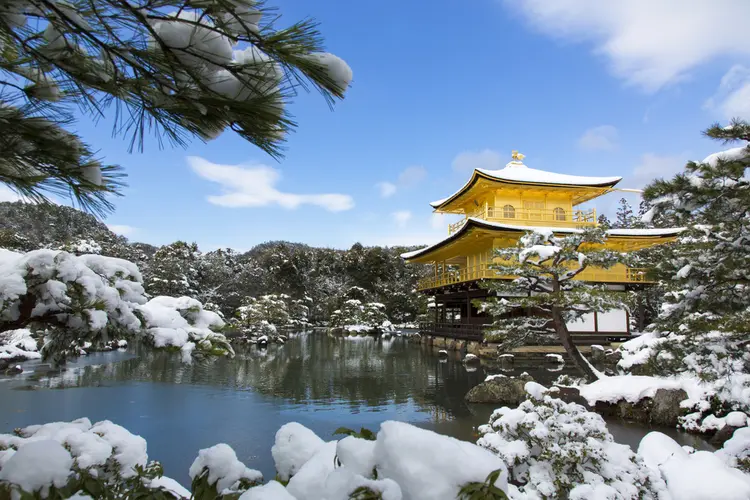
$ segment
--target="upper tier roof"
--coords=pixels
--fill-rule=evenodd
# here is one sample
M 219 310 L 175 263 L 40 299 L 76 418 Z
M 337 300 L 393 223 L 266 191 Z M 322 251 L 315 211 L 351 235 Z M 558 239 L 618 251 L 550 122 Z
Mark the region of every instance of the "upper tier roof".
M 457 197 L 473 185 L 478 177 L 482 177 L 497 181 L 509 183 L 555 186 L 600 187 L 611 187 L 618 183 L 622 178 L 617 176 L 607 177 L 593 177 L 562 174 L 529 168 L 520 161 L 515 160 L 506 164 L 505 168 L 497 170 L 475 169 L 470 180 L 460 189 L 450 196 L 430 203 L 433 208 L 438 208 Z

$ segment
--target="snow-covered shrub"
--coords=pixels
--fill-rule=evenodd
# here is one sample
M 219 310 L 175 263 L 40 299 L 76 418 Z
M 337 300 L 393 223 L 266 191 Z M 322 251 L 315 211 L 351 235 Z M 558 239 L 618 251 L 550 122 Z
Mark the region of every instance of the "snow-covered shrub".
M 742 470 L 746 473 L 750 474 L 750 427 L 744 427 L 735 430 L 731 438 L 725 442 L 722 448 L 716 452 L 717 456 L 726 462 L 729 466 L 738 468 Z
M 162 475 L 161 466 L 156 462 L 149 462 L 144 439 L 109 421 L 102 421 L 93 425 L 86 417 L 70 422 L 57 422 L 40 425 L 33 425 L 16 431 L 16 435 L 0 434 L 0 497 L 7 493 L 9 498 L 26 498 L 20 492 L 55 498 L 69 498 L 75 494 L 88 495 L 92 498 L 102 498 L 105 492 L 111 498 L 136 498 L 140 495 L 149 496 L 161 493 L 163 498 L 186 498 L 190 493 L 175 481 Z
M 501 459 L 475 445 L 399 422 L 388 421 L 383 423 L 374 441 L 350 435 L 338 441 L 325 442 L 308 429 L 296 423 L 285 424 L 278 432 L 272 452 L 280 480 L 288 482 L 285 490 L 298 500 L 346 500 L 352 498 L 382 498 L 383 500 L 457 498 L 460 490 L 466 484 L 484 482 L 491 472 L 499 471 L 494 485 L 503 492 L 507 491 L 507 472 Z M 455 461 L 456 456 L 462 457 L 460 462 Z
M 25 328 L 46 330 L 47 340 L 44 349 L 56 356 L 64 358 L 75 341 L 88 341 L 94 344 L 105 343 L 110 339 L 137 332 L 142 324 L 135 313 L 137 306 L 146 302 L 141 276 L 136 266 L 129 261 L 97 255 L 84 255 L 76 256 L 67 252 L 52 250 L 37 250 L 22 254 L 1 250 L 0 255 L 0 330 Z
M 533 382 L 528 382 L 525 387 L 530 397 L 515 409 L 504 407 L 494 411 L 489 423 L 478 428 L 481 436 L 477 444 L 492 451 L 501 457 L 510 471 L 510 481 L 518 490 L 511 489 L 511 494 L 527 495 L 531 498 L 556 498 L 587 499 L 594 498 L 657 499 L 665 487 L 660 477 L 644 465 L 627 446 L 615 443 L 601 416 L 586 410 L 583 406 L 551 397 L 545 388 Z
M 746 346 L 746 341 L 720 332 L 713 332 L 687 334 L 663 334 L 659 332 L 649 332 L 625 343 L 619 348 L 623 358 L 618 362 L 618 368 L 625 371 L 656 375 L 694 378 L 704 382 L 707 388 L 707 398 L 695 408 L 706 416 L 709 412 L 721 416 L 733 410 L 750 412 L 750 353 Z
M 363 303 L 357 299 L 347 299 L 339 310 L 338 309 L 331 314 L 329 324 L 332 329 L 353 333 L 366 333 L 384 331 L 389 331 L 394 328 L 385 313 L 385 307 L 382 303 L 373 302 Z
M 209 448 L 200 450 L 199 454 L 190 467 L 189 474 L 192 481 L 192 488 L 195 498 L 215 498 L 220 495 L 229 495 L 242 492 L 262 482 L 263 476 L 259 471 L 248 468 L 238 460 L 235 452 L 228 444 L 220 443 Z
M 268 341 L 283 342 L 284 338 L 279 334 L 279 328 L 296 327 L 303 327 L 307 324 L 307 314 L 308 310 L 303 300 L 293 300 L 290 296 L 283 294 L 277 295 L 272 294 L 259 297 L 246 297 L 243 305 L 236 310 L 233 325 L 239 329 L 244 340 L 257 343 L 260 338 L 266 336 Z
M 147 337 L 156 348 L 172 347 L 181 349 L 185 358 L 189 360 L 191 352 L 195 351 L 203 353 L 235 355 L 224 335 L 215 331 L 224 327 L 225 323 L 217 313 L 205 310 L 198 300 L 188 297 L 172 297 L 160 296 L 152 299 L 138 308 L 143 317 L 146 330 Z

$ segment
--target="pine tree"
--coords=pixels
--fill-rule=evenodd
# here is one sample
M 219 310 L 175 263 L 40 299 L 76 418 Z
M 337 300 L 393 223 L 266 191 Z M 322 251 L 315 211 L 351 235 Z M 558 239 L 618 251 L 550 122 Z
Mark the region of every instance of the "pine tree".
M 616 218 L 615 222 L 611 227 L 620 229 L 627 228 L 631 228 L 635 219 L 632 208 L 629 203 L 625 198 L 621 198 L 619 202 L 618 208 L 616 212 Z
M 82 208 L 101 213 L 113 208 L 107 194 L 120 192 L 122 174 L 118 166 L 104 164 L 80 137 L 65 129 L 73 123 L 73 108 L 79 108 L 99 119 L 110 104 L 116 105 L 114 133 L 130 135 L 130 148 L 142 148 L 145 134 L 154 132 L 160 144 L 164 141 L 184 146 L 191 136 L 210 141 L 228 128 L 277 158 L 286 133 L 296 125 L 284 107 L 300 88 L 314 87 L 330 103 L 343 96 L 353 74 L 344 60 L 323 51 L 322 37 L 312 19 L 277 28 L 278 16 L 257 0 L 69 0 L 63 3 L 52 0 L 8 0 L 0 4 L 0 146 L 0 181 L 34 201 L 47 201 L 47 193 L 72 197 Z
M 670 284 L 671 292 L 666 296 L 668 307 L 657 322 L 660 329 L 671 332 L 697 332 L 720 331 L 746 337 L 750 331 L 750 285 L 750 183 L 746 171 L 750 163 L 750 147 L 743 145 L 707 157 L 701 163 L 689 162 L 684 172 L 669 180 L 657 180 L 646 188 L 644 195 L 651 207 L 645 219 L 668 218 L 687 228 L 675 250 L 675 256 L 661 262 L 657 269 L 662 279 Z M 731 126 L 722 128 L 715 124 L 705 132 L 707 136 L 727 143 L 750 140 L 750 124 L 743 121 L 734 121 Z
M 597 285 L 574 279 L 588 267 L 606 269 L 624 259 L 621 255 L 603 248 L 605 233 L 599 228 L 559 237 L 548 231 L 531 232 L 521 237 L 517 247 L 496 249 L 494 269 L 499 276 L 518 276 L 512 280 L 492 280 L 485 286 L 498 296 L 478 305 L 495 318 L 493 337 L 502 343 L 501 349 L 507 350 L 520 345 L 537 342 L 555 334 L 579 370 L 590 380 L 598 379 L 597 373 L 583 357 L 573 342 L 566 324 L 581 318 L 584 314 L 622 308 L 627 300 L 625 294 L 607 289 L 606 285 Z
M 144 279 L 146 290 L 151 296 L 166 296 L 177 297 L 186 296 L 196 298 L 199 292 L 199 283 L 201 278 L 200 253 L 196 244 L 179 241 L 160 248 L 154 255 L 149 268 L 149 273 Z
M 606 230 L 612 227 L 611 221 L 609 219 L 605 214 L 600 214 L 597 220 L 598 225 L 601 229 Z

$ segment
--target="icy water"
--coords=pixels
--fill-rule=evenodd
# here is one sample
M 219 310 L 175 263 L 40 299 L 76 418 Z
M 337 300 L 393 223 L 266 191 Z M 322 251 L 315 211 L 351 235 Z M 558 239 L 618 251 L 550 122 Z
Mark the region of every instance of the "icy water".
M 177 354 L 147 351 L 96 353 L 76 361 L 61 373 L 42 364 L 26 363 L 27 374 L 11 378 L 0 378 L 0 433 L 32 424 L 88 417 L 93 421 L 108 419 L 147 439 L 150 458 L 161 461 L 167 474 L 189 487 L 188 469 L 199 449 L 223 442 L 230 444 L 247 466 L 260 470 L 268 480 L 276 475 L 270 451 L 277 429 L 286 422 L 298 421 L 327 440 L 338 427 L 379 429 L 380 422 L 394 418 L 465 440 L 475 440 L 475 427 L 486 422 L 494 406 L 465 404 L 464 394 L 489 374 L 501 371 L 487 367 L 466 367 L 457 355 L 441 360 L 434 349 L 407 343 L 402 337 L 389 340 L 332 338 L 321 332 L 296 335 L 284 346 L 270 346 L 266 351 L 251 347 L 231 359 L 217 358 L 185 365 Z M 610 429 L 618 441 L 635 446 L 648 429 L 610 422 Z M 561 371 L 545 366 L 520 366 L 505 374 L 514 375 L 526 370 L 542 384 L 555 379 Z M 690 436 L 671 434 L 692 445 Z

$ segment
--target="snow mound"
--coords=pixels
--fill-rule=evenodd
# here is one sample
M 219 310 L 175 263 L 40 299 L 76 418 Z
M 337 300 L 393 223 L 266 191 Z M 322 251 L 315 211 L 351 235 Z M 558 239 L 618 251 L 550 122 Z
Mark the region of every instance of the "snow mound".
M 473 444 L 437 434 L 402 422 L 387 421 L 382 423 L 378 434 L 374 452 L 380 478 L 392 479 L 401 487 L 404 497 L 413 500 L 447 498 L 456 498 L 461 487 L 470 482 L 484 482 L 491 472 L 499 469 L 503 470 L 495 486 L 507 492 L 507 470 L 502 460 L 488 451 Z
M 326 443 L 316 435 L 317 434 L 298 423 L 292 422 L 282 426 L 277 432 L 275 438 L 275 443 L 271 450 L 279 477 L 286 482 L 301 469 L 300 468 Z
M 73 458 L 69 452 L 59 443 L 53 440 L 37 440 L 24 445 L 7 460 L 0 471 L 0 479 L 18 486 L 26 492 L 40 492 L 42 497 L 46 497 L 51 486 L 60 488 L 66 485 L 72 472 Z
M 658 432 L 650 432 L 641 441 L 638 452 L 648 467 L 662 474 L 672 498 L 682 500 L 702 500 L 712 498 L 727 500 L 745 500 L 750 498 L 750 477 L 735 469 L 728 467 L 717 454 L 705 451 L 689 453 L 668 436 Z

